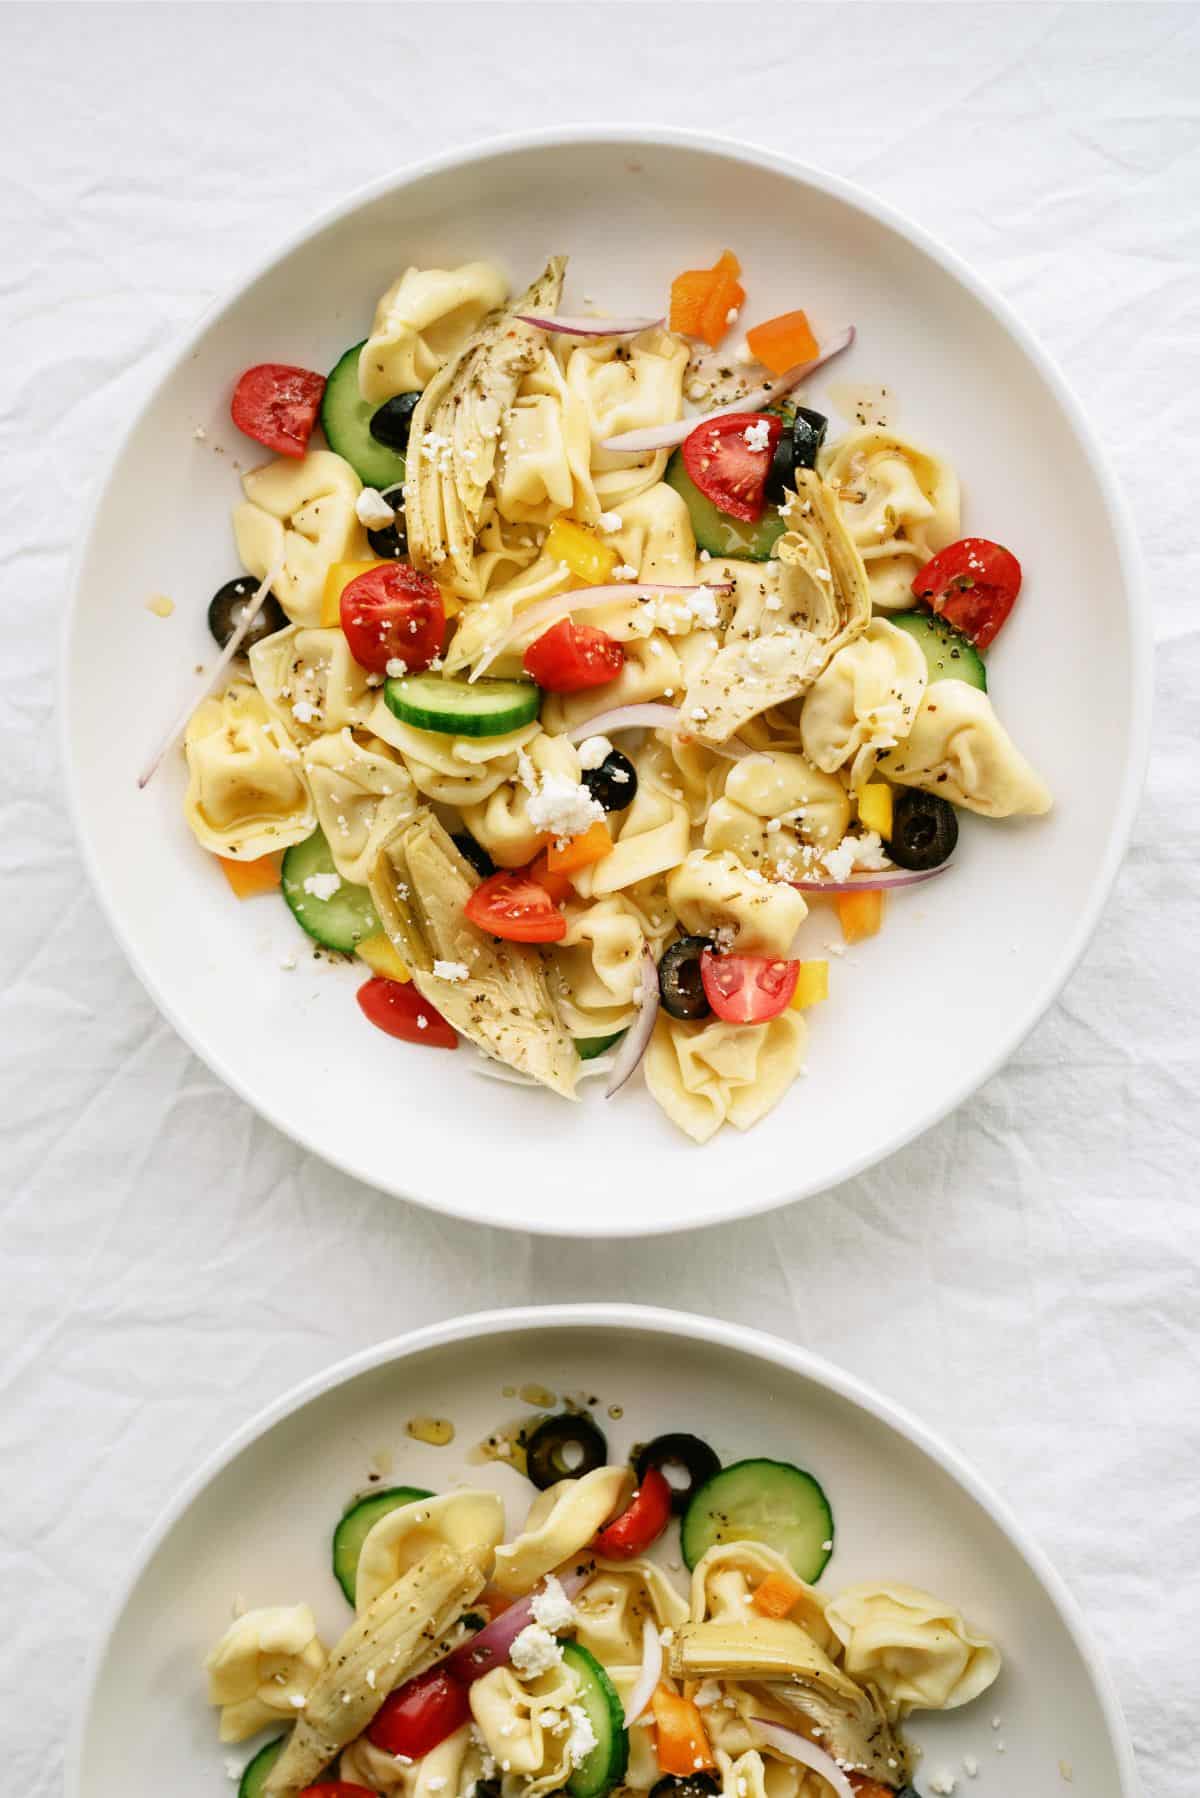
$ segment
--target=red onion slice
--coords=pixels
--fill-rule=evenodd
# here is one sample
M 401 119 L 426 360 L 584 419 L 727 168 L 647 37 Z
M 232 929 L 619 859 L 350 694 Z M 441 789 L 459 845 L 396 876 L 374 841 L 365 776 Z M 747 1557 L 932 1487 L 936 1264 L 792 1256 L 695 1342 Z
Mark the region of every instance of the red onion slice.
M 569 742 L 578 743 L 591 736 L 629 728 L 662 729 L 674 732 L 678 730 L 682 721 L 681 712 L 676 708 L 666 704 L 642 702 L 600 712 L 579 724 L 566 733 Z
M 531 626 L 550 625 L 575 612 L 580 612 L 643 595 L 653 598 L 674 596 L 697 592 L 704 585 L 713 593 L 729 593 L 732 589 L 732 582 L 699 583 L 684 585 L 670 585 L 658 583 L 625 582 L 571 589 L 541 601 L 515 616 L 506 632 L 482 654 L 468 678 L 472 681 L 480 678 L 513 641 L 524 635 Z
M 541 315 L 517 314 L 517 318 L 529 325 L 550 333 L 593 339 L 633 335 L 664 325 L 664 316 L 652 317 L 633 316 L 610 318 L 600 318 L 587 316 Z
M 947 871 L 952 864 L 948 862 L 929 870 L 892 870 L 869 873 L 845 881 L 814 879 L 791 880 L 785 883 L 801 891 L 808 893 L 836 895 L 862 891 L 882 891 L 921 884 Z
M 641 1669 L 624 1707 L 624 1720 L 626 1728 L 632 1726 L 644 1712 L 661 1678 L 663 1661 L 663 1649 L 658 1629 L 652 1618 L 644 1618 L 643 1623 L 643 1648 Z
M 680 444 L 700 425 L 731 414 L 756 411 L 777 401 L 828 362 L 853 344 L 856 334 L 854 325 L 849 327 L 828 341 L 817 357 L 806 363 L 796 365 L 771 382 L 752 390 L 736 402 L 715 409 L 705 414 L 658 426 L 644 427 L 621 433 L 602 442 L 601 448 L 611 451 L 633 453 L 674 447 Z
M 806 1766 L 826 1780 L 840 1798 L 856 1798 L 854 1789 L 842 1768 L 830 1754 L 797 1731 L 755 1716 L 749 1720 L 753 1727 L 762 1737 L 765 1743 L 781 1754 Z
M 466 1643 L 456 1650 L 441 1664 L 454 1678 L 469 1684 L 501 1665 L 507 1664 L 513 1640 L 533 1621 L 534 1593 L 509 1606 Z M 566 1595 L 573 1599 L 591 1577 L 592 1568 L 559 1574 L 558 1578 Z
M 657 967 L 649 947 L 644 950 L 641 966 L 641 998 L 637 1019 L 630 1027 L 617 1050 L 611 1073 L 605 1089 L 605 1099 L 612 1098 L 627 1082 L 641 1062 L 653 1032 L 659 1007 L 660 995 Z

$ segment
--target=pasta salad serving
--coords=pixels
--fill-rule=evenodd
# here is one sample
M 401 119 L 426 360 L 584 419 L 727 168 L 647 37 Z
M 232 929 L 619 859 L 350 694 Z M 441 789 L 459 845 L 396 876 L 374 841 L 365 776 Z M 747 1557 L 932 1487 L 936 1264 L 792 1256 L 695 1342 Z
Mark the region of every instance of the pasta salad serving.
M 209 1702 L 218 1708 L 220 1741 L 232 1744 L 272 1732 L 248 1761 L 229 1763 L 241 1798 L 536 1798 L 555 1791 L 590 1798 L 625 1792 L 675 1798 L 916 1798 L 907 1717 L 965 1706 L 993 1685 L 1002 1664 L 996 1647 L 947 1601 L 892 1579 L 852 1584 L 829 1596 L 816 1586 L 833 1551 L 834 1521 L 827 1496 L 813 1475 L 789 1462 L 755 1457 L 723 1466 L 706 1442 L 687 1432 L 666 1434 L 635 1450 L 631 1466 L 609 1462 L 604 1434 L 586 1412 L 544 1418 L 509 1446 L 537 1491 L 519 1530 L 506 1534 L 504 1503 L 494 1490 L 459 1486 L 438 1495 L 414 1486 L 377 1487 L 350 1504 L 332 1531 L 332 1571 L 355 1615 L 327 1646 L 306 1601 L 242 1609 L 206 1658 Z
M 364 964 L 359 1007 L 382 1032 L 424 1049 L 475 1046 L 478 1068 L 573 1099 L 590 1074 L 615 1095 L 639 1068 L 662 1111 L 695 1141 L 762 1119 L 806 1065 L 806 1013 L 829 995 L 829 963 L 797 946 L 810 907 L 826 907 L 838 950 L 879 933 L 888 897 L 950 868 L 962 808 L 990 818 L 1045 813 L 1052 798 L 994 712 L 984 658 L 1019 594 L 1021 566 L 1006 547 L 961 533 L 959 483 L 949 462 L 875 421 L 833 439 L 826 417 L 797 398 L 803 380 L 854 341 L 852 327 L 818 344 L 802 310 L 764 321 L 727 348 L 746 299 L 737 259 L 727 251 L 713 267 L 680 274 L 664 318 L 572 316 L 560 312 L 566 260 L 557 256 L 518 299 L 491 263 L 405 271 L 379 300 L 370 332 L 325 375 L 273 363 L 248 369 L 233 391 L 233 422 L 274 455 L 244 475 L 232 525 L 243 573 L 219 589 L 207 615 L 221 654 L 184 726 L 187 822 L 240 897 L 277 892 L 320 950 Z

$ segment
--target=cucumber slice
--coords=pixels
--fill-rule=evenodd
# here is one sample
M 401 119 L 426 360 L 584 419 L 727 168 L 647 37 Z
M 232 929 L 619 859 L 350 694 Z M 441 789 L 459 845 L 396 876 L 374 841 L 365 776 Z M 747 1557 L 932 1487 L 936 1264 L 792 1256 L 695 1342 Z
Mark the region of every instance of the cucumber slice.
M 325 948 L 352 954 L 360 941 L 379 932 L 382 928 L 366 887 L 341 881 L 327 900 L 305 889 L 305 881 L 338 876 L 327 841 L 320 828 L 309 838 L 285 851 L 281 868 L 281 885 L 284 898 L 302 929 Z
M 676 451 L 668 463 L 664 478 L 681 496 L 687 504 L 697 545 L 714 556 L 740 558 L 758 562 L 768 560 L 779 538 L 784 534 L 786 527 L 775 506 L 769 505 L 757 525 L 746 524 L 723 513 L 695 486 L 683 463 L 681 451 Z
M 351 1605 L 355 1603 L 357 1569 L 362 1546 L 371 1529 L 382 1517 L 408 1503 L 433 1496 L 428 1490 L 409 1487 L 379 1489 L 352 1503 L 336 1526 L 332 1540 L 332 1561 L 334 1574 Z
M 363 344 L 359 343 L 344 353 L 328 376 L 320 410 L 320 423 L 330 447 L 350 464 L 365 485 L 381 490 L 405 481 L 406 465 L 404 456 L 376 440 L 370 433 L 370 419 L 377 408 L 362 398 L 358 381 L 358 360 Z
M 595 1745 L 567 1780 L 565 1790 L 574 1798 L 601 1798 L 622 1781 L 628 1766 L 629 1744 L 622 1703 L 605 1670 L 590 1652 L 574 1642 L 563 1642 L 563 1662 L 575 1673 L 580 1685 L 579 1702 L 595 1735 Z
M 578 1039 L 573 1039 L 578 1057 L 581 1061 L 589 1061 L 599 1057 L 621 1040 L 626 1031 L 622 1030 L 610 1035 Z
M 815 1583 L 830 1557 L 834 1532 L 832 1513 L 822 1488 L 810 1474 L 790 1464 L 766 1459 L 749 1459 L 728 1466 L 708 1480 L 691 1499 L 681 1524 L 681 1548 L 686 1565 L 692 1570 L 705 1552 L 718 1543 L 749 1541 L 762 1543 L 783 1554 L 801 1579 Z
M 263 1798 L 266 1781 L 285 1744 L 287 1736 L 281 1736 L 267 1744 L 254 1755 L 243 1770 L 238 1786 L 237 1798 Z
M 538 718 L 542 693 L 531 681 L 482 679 L 472 684 L 464 679 L 447 679 L 433 673 L 389 679 L 383 689 L 386 706 L 402 721 L 419 728 L 450 735 L 473 737 L 502 736 Z
M 970 641 L 946 621 L 932 613 L 916 610 L 886 614 L 888 622 L 905 631 L 919 644 L 926 658 L 929 683 L 949 678 L 958 679 L 983 692 L 988 691 L 985 665 L 978 651 Z

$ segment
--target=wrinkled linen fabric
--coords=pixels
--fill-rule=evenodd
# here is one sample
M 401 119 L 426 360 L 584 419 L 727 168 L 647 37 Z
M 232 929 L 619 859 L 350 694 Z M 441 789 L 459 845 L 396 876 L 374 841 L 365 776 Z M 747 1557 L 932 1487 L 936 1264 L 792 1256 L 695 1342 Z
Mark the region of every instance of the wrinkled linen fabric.
M 637 5 L 637 56 L 609 7 L 605 29 L 574 42 L 557 9 L 508 4 L 500 50 L 486 6 L 384 7 L 277 7 L 4 7 L 0 305 L 7 376 L 0 399 L 0 552 L 7 622 L 0 666 L 0 862 L 8 878 L 0 928 L 5 1503 L 0 1511 L 0 1720 L 16 1783 L 41 1798 L 59 1790 L 66 1732 L 92 1630 L 152 1517 L 227 1433 L 296 1380 L 395 1330 L 492 1304 L 612 1297 L 676 1303 L 771 1330 L 833 1358 L 944 1433 L 1011 1502 L 1065 1575 L 1110 1661 L 1151 1798 L 1193 1790 L 1200 1743 L 1195 1701 L 1200 1218 L 1195 1173 L 1200 1007 L 1195 948 L 1200 842 L 1200 567 L 1194 493 L 1200 446 L 1200 12 L 1189 6 L 740 7 Z M 1107 440 L 1143 537 L 1157 637 L 1157 712 L 1150 780 L 1128 858 L 1091 947 L 1049 1016 L 975 1099 L 882 1166 L 798 1208 L 676 1240 L 577 1247 L 471 1227 L 398 1204 L 321 1165 L 261 1121 L 193 1058 L 139 987 L 91 899 L 63 809 L 53 708 L 57 647 L 70 551 L 110 446 L 197 312 L 277 242 L 386 166 L 529 123 L 604 121 L 615 116 L 712 127 L 818 161 L 908 211 L 992 280 L 1056 355 Z M 278 137 L 278 96 L 305 129 Z M 296 1306 L 298 1288 L 323 1294 L 311 1318 Z M 369 31 L 370 54 L 346 55 L 357 30 Z

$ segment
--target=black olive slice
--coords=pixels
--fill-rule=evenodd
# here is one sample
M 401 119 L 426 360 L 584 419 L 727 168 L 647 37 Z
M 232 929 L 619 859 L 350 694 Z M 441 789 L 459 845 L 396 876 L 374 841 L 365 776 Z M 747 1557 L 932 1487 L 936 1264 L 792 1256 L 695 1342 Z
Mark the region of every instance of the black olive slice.
M 721 1464 L 718 1457 L 708 1444 L 693 1434 L 681 1432 L 663 1434 L 644 1446 L 637 1455 L 635 1467 L 639 1482 L 652 1467 L 665 1472 L 672 1489 L 672 1510 L 679 1515 L 685 1510 L 693 1495 L 719 1471 Z M 687 1485 L 680 1485 L 670 1478 L 669 1470 L 683 1470 L 687 1477 Z
M 660 996 L 663 1009 L 672 1017 L 685 1020 L 699 1020 L 709 1015 L 711 1008 L 703 987 L 701 972 L 701 957 L 712 945 L 708 938 L 697 936 L 685 936 L 670 945 L 663 954 L 658 967 Z
M 388 399 L 373 414 L 369 422 L 370 436 L 392 450 L 402 453 L 406 452 L 411 432 L 412 415 L 421 397 L 420 392 L 405 392 Z
M 565 1478 L 578 1478 L 607 1464 L 607 1442 L 603 1433 L 589 1417 L 574 1413 L 564 1413 L 544 1419 L 531 1433 L 525 1446 L 528 1478 L 542 1491 Z
M 496 872 L 496 867 L 487 851 L 470 833 L 464 830 L 452 834 L 452 840 L 464 858 L 479 875 L 482 879 L 486 879 Z
M 225 583 L 217 592 L 209 604 L 207 618 L 210 632 L 220 647 L 225 647 L 239 625 L 246 603 L 258 589 L 260 582 L 251 576 L 242 576 Z M 288 625 L 288 619 L 273 594 L 268 594 L 242 643 L 242 649 L 246 650 Z
M 903 789 L 894 796 L 892 829 L 887 844 L 890 859 L 905 869 L 921 871 L 939 867 L 950 857 L 957 843 L 959 827 L 954 807 L 939 796 L 913 789 Z
M 582 777 L 583 784 L 605 811 L 611 813 L 623 810 L 630 805 L 637 792 L 638 782 L 636 770 L 632 762 L 621 752 L 612 750 L 598 767 L 585 770 Z

